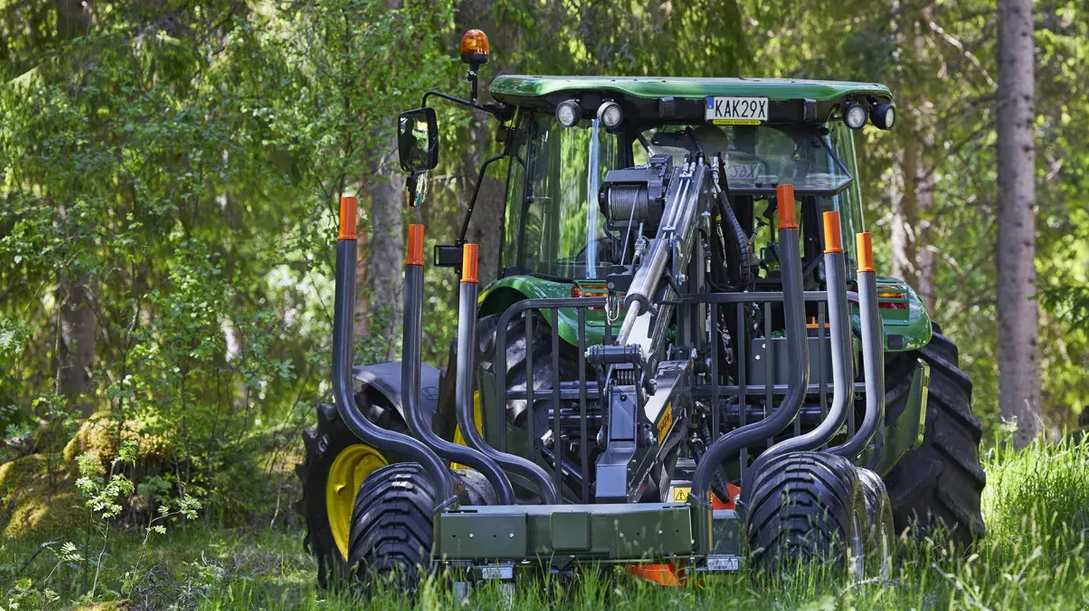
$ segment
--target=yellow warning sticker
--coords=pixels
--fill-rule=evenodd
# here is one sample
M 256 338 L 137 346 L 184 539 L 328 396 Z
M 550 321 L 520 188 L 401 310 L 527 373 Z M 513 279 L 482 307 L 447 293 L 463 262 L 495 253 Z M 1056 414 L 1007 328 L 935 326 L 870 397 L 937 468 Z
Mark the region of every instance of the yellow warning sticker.
M 674 487 L 672 490 L 672 498 L 673 502 L 682 503 L 687 502 L 691 489 L 690 487 Z
M 673 421 L 672 413 L 671 402 L 668 402 L 663 411 L 657 425 L 658 433 L 658 438 L 659 444 L 663 443 L 667 434 L 669 431 Z

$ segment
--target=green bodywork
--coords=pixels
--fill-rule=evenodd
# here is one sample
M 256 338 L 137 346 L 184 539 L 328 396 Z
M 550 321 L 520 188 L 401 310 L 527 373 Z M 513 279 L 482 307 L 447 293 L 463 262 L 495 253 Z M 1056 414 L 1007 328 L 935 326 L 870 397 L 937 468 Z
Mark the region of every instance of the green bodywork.
M 643 503 L 639 504 L 476 506 L 447 511 L 436 515 L 434 556 L 450 562 L 469 561 L 519 561 L 533 558 L 561 569 L 575 561 L 631 564 L 676 559 L 689 559 L 697 551 L 690 505 L 678 503 Z M 712 527 L 718 535 L 714 550 L 716 554 L 736 556 L 741 554 L 738 517 L 734 511 L 715 511 Z
M 494 98 L 516 104 L 519 99 L 536 98 L 559 92 L 580 90 L 613 91 L 629 96 L 649 99 L 667 97 L 698 98 L 709 96 L 762 96 L 773 100 L 806 99 L 828 101 L 851 95 L 865 95 L 891 99 L 890 90 L 884 85 L 872 83 L 795 79 L 743 78 L 622 77 L 594 76 L 572 77 L 504 75 L 495 78 L 489 91 Z

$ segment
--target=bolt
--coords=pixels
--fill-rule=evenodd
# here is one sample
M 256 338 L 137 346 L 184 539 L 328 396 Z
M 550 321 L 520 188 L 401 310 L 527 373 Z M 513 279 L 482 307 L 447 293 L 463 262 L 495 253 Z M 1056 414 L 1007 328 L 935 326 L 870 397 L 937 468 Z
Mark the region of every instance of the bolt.
M 473 533 L 469 533 L 469 538 L 473 538 L 474 536 L 474 534 Z
M 515 538 L 513 537 L 515 536 L 513 532 L 509 534 L 510 539 L 511 538 Z

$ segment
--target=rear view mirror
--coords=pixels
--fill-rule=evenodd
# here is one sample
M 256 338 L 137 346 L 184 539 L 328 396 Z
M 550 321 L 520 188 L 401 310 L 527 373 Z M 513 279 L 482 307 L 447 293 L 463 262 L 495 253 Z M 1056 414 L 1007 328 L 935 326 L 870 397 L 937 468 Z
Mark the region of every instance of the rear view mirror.
M 438 160 L 438 135 L 436 114 L 433 108 L 420 108 L 401 113 L 398 126 L 398 148 L 400 164 L 404 171 L 415 177 L 436 167 Z

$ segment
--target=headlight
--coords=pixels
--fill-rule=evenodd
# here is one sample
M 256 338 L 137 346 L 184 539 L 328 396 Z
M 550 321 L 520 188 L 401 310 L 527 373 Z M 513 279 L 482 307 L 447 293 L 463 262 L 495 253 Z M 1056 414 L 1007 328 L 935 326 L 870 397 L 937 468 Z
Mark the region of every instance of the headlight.
M 881 129 L 890 129 L 893 125 L 895 121 L 895 106 L 890 103 L 881 103 L 874 105 L 871 114 L 871 119 L 875 126 Z
M 557 105 L 556 112 L 556 119 L 564 128 L 568 128 L 578 123 L 581 118 L 582 113 L 581 108 L 576 100 L 567 100 Z
M 616 102 L 610 101 L 606 101 L 598 108 L 597 117 L 606 128 L 611 130 L 617 127 L 621 122 L 623 118 L 623 113 L 621 107 Z
M 849 102 L 846 106 L 844 114 L 844 118 L 847 126 L 853 129 L 859 129 L 866 123 L 867 115 L 865 108 L 860 104 L 856 102 Z

